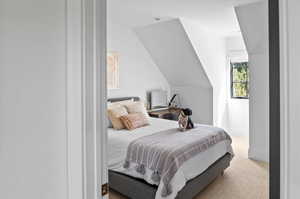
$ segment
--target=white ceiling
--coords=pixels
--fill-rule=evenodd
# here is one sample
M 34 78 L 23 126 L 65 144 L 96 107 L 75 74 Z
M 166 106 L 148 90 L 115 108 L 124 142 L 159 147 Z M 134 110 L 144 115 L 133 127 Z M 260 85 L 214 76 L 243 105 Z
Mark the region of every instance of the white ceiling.
M 223 36 L 230 36 L 239 34 L 240 29 L 233 8 L 234 6 L 260 1 L 258 0 L 108 0 L 108 21 L 121 24 L 132 27 L 147 25 L 155 22 L 155 17 L 159 17 L 163 20 L 177 18 L 186 18 L 195 21 L 204 28 L 211 30 Z

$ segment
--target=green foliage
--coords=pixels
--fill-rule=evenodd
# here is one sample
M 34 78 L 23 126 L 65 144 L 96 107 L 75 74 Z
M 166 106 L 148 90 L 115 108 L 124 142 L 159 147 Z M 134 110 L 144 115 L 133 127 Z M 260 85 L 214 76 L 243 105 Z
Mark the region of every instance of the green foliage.
M 247 62 L 243 62 L 241 63 L 231 63 L 232 71 L 232 97 L 243 98 L 248 98 L 249 96 L 249 83 L 248 85 L 249 79 L 249 71 L 248 64 Z

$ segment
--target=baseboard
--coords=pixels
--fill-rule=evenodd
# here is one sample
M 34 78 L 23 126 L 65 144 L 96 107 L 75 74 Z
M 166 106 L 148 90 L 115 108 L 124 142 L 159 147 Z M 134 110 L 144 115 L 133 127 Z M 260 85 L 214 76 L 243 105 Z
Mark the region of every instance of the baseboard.
M 269 162 L 269 158 L 266 151 L 265 151 L 261 149 L 259 150 L 260 149 L 255 149 L 252 147 L 253 148 L 249 148 L 248 153 L 248 157 L 251 159 L 259 161 L 266 162 L 268 163 Z

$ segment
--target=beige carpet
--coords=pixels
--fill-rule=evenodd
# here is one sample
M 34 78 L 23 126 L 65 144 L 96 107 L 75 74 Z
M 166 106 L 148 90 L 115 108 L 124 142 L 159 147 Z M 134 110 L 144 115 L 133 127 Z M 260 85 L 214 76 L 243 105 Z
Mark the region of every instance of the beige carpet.
M 232 162 L 230 167 L 226 170 L 224 176 L 219 177 L 210 185 L 202 192 L 194 199 L 268 199 L 269 197 L 268 178 L 269 174 L 268 169 L 268 164 L 263 163 L 247 159 L 248 144 L 248 140 L 243 137 L 233 137 L 233 145 L 235 156 Z M 112 199 L 125 199 L 127 198 L 115 192 L 111 191 L 109 198 Z

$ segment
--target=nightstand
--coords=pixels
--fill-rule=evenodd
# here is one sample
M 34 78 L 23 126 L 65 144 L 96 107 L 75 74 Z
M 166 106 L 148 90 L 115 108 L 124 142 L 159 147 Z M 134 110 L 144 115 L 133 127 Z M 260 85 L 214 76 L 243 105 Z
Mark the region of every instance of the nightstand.
M 178 121 L 178 117 L 180 113 L 181 109 L 179 108 L 165 108 L 167 109 L 153 110 L 148 110 L 148 113 L 150 117 L 160 118 L 165 119 Z

